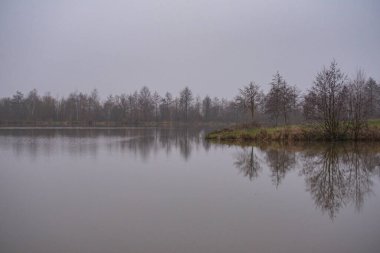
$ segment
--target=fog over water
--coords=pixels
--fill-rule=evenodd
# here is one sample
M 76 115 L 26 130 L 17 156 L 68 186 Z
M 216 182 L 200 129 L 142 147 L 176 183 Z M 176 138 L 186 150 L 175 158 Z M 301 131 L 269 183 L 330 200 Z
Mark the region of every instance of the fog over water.
M 115 1 L 88 0 L 80 1 L 71 0 L 59 1 L 37 0 L 20 1 L 0 0 L 0 96 L 9 96 L 17 90 L 25 92 L 35 88 L 43 94 L 49 91 L 54 95 L 64 96 L 75 90 L 87 92 L 97 87 L 102 98 L 110 94 L 130 93 L 145 85 L 161 94 L 167 91 L 177 94 L 184 86 L 189 86 L 196 94 L 232 98 L 240 87 L 254 80 L 266 89 L 274 73 L 279 70 L 289 83 L 304 89 L 310 87 L 316 72 L 335 58 L 345 72 L 352 74 L 358 68 L 363 68 L 370 77 L 380 80 L 380 25 L 380 3 L 374 0 L 358 1 L 295 1 L 243 1 L 210 0 L 176 1 Z

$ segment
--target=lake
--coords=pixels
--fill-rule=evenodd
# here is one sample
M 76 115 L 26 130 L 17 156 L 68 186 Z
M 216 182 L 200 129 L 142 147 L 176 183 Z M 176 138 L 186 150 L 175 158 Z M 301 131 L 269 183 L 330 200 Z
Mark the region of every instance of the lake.
M 193 252 L 380 252 L 380 144 L 368 143 L 328 144 L 324 143 L 285 145 L 277 143 L 258 145 L 239 145 L 212 143 L 203 140 L 206 130 L 178 128 L 126 128 L 118 129 L 0 129 L 0 252 L 10 253 L 15 252 L 41 253 L 46 252 L 145 252 L 165 253 Z

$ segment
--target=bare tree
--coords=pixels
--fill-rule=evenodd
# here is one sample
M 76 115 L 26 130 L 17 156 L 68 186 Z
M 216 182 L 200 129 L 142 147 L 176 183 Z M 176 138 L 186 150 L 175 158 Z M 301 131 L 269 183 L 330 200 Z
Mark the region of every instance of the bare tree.
M 155 116 L 155 121 L 158 121 L 158 113 L 159 103 L 161 100 L 161 98 L 157 91 L 155 91 L 152 97 L 152 101 L 154 106 Z
M 271 84 L 271 88 L 265 99 L 265 112 L 268 113 L 275 122 L 276 127 L 277 126 L 279 117 L 281 116 L 283 117 L 283 121 L 286 125 L 288 122 L 290 113 L 295 109 L 296 105 L 297 96 L 298 96 L 296 88 L 289 86 L 282 76 L 277 72 L 273 77 Z
M 125 121 L 127 120 L 128 116 L 128 109 L 130 106 L 129 102 L 128 97 L 126 94 L 122 94 L 119 96 L 117 96 L 118 105 L 121 111 L 121 116 L 120 120 Z
M 202 108 L 203 114 L 205 121 L 209 121 L 210 119 L 211 103 L 211 98 L 207 95 L 203 100 L 202 104 Z
M 96 120 L 97 115 L 99 114 L 100 108 L 100 99 L 98 93 L 99 92 L 95 89 L 94 89 L 88 98 L 88 112 L 89 116 L 88 120 L 92 121 Z
M 196 96 L 193 107 L 192 106 L 191 116 L 191 120 L 193 120 L 197 121 L 201 120 L 201 115 L 202 101 L 201 97 L 199 96 L 200 95 Z
M 259 86 L 253 82 L 252 82 L 247 86 L 246 86 L 239 90 L 240 91 L 240 95 L 236 99 L 238 103 L 244 105 L 244 108 L 248 109 L 250 112 L 252 122 L 254 119 L 257 105 L 260 103 L 261 97 L 262 99 L 261 94 Z
M 188 120 L 188 114 L 191 103 L 193 99 L 193 96 L 191 90 L 187 87 L 185 87 L 180 93 L 180 101 L 179 101 L 181 109 L 183 110 L 184 114 L 184 118 L 187 123 Z
M 40 100 L 38 93 L 36 89 L 32 89 L 34 90 L 30 91 L 26 99 L 26 108 L 28 112 L 28 119 L 31 120 L 35 119 L 39 116 L 35 115 L 38 113 L 35 111 L 39 110 L 36 108 L 38 108 Z
M 18 91 L 17 91 L 15 95 L 14 94 L 11 100 L 11 105 L 12 119 L 18 120 L 22 120 L 26 114 L 25 109 L 24 96 L 22 92 Z
M 160 109 L 161 119 L 165 121 L 167 121 L 171 120 L 171 107 L 173 103 L 173 99 L 171 93 L 167 92 L 166 92 L 165 96 L 161 99 Z
M 115 105 L 115 100 L 114 96 L 110 95 L 109 95 L 103 106 L 105 113 L 105 117 L 106 121 L 111 121 L 112 119 L 114 109 Z
M 139 119 L 139 95 L 136 90 L 134 93 L 128 96 L 128 101 L 130 109 L 129 112 L 130 116 L 130 120 L 135 123 L 138 123 Z
M 334 60 L 328 69 L 325 68 L 320 72 L 316 76 L 313 87 L 305 97 L 304 106 L 304 114 L 309 119 L 316 120 L 316 122 L 320 124 L 325 134 L 326 138 L 333 140 L 338 139 L 340 134 L 341 134 L 342 120 L 345 114 L 344 109 L 346 85 L 346 75 L 338 68 L 337 64 Z
M 350 128 L 352 132 L 354 139 L 357 140 L 360 133 L 367 124 L 369 114 L 370 110 L 370 101 L 366 93 L 366 81 L 365 76 L 363 71 L 359 70 L 356 75 L 356 77 L 349 82 L 348 89 L 348 115 L 350 124 Z
M 378 105 L 379 103 L 380 88 L 379 86 L 374 79 L 370 77 L 366 83 L 366 87 L 365 87 L 367 98 L 368 96 L 369 102 L 368 106 L 369 110 L 369 117 L 373 117 L 377 115 L 379 107 Z
M 277 126 L 279 117 L 280 117 L 281 105 L 280 101 L 281 99 L 281 86 L 284 81 L 281 75 L 280 75 L 278 71 L 273 77 L 271 84 L 270 82 L 271 88 L 265 99 L 265 112 L 270 115 L 271 118 L 275 121 L 275 125 Z
M 141 117 L 143 121 L 147 121 L 151 118 L 154 107 L 151 93 L 148 87 L 144 86 L 140 91 L 138 99 L 139 108 L 141 113 Z

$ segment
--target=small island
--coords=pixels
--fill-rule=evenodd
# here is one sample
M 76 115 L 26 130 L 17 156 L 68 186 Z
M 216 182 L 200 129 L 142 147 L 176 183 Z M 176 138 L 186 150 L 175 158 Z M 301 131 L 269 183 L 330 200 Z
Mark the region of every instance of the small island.
M 270 90 L 265 96 L 257 84 L 252 83 L 240 90 L 240 94 L 236 98 L 237 104 L 250 113 L 250 123 L 236 125 L 232 127 L 214 131 L 207 134 L 206 139 L 210 140 L 239 142 L 248 141 L 284 141 L 288 142 L 297 141 L 380 141 L 380 121 L 376 119 L 374 112 L 378 107 L 379 101 L 378 97 L 379 89 L 376 83 L 372 78 L 366 79 L 363 71 L 359 70 L 353 78 L 349 79 L 338 67 L 336 62 L 332 61 L 328 68 L 324 67 L 316 76 L 312 88 L 302 96 L 299 95 L 295 86 L 289 86 L 278 72 L 273 77 Z M 257 119 L 256 114 L 264 115 L 265 123 Z
M 233 143 L 256 142 L 262 142 L 279 141 L 283 142 L 312 141 L 380 141 L 380 120 L 369 120 L 357 137 L 347 125 L 345 130 L 340 133 L 335 139 L 331 139 L 319 125 L 294 125 L 274 127 L 264 127 L 240 125 L 213 131 L 208 133 L 205 138 L 208 140 L 213 141 Z

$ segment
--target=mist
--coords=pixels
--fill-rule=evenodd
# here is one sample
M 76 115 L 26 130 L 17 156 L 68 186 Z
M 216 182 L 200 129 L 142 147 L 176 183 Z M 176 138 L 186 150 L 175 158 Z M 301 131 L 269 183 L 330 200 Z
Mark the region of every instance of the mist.
M 103 99 L 110 94 L 130 93 L 144 86 L 163 94 L 167 91 L 177 94 L 186 86 L 190 87 L 196 95 L 232 98 L 239 87 L 254 81 L 265 90 L 269 90 L 269 84 L 274 73 L 279 70 L 290 84 L 305 90 L 311 86 L 317 72 L 334 58 L 345 72 L 353 73 L 360 68 L 365 70 L 367 75 L 379 80 L 380 50 L 380 5 L 378 1 L 202 1 L 99 1 L 49 1 L 45 0 L 13 1 L 1 0 L 0 6 L 0 97 L 9 96 L 18 90 L 25 92 L 35 88 L 42 94 L 49 92 L 54 96 L 66 96 L 73 91 L 89 92 L 96 88 Z

